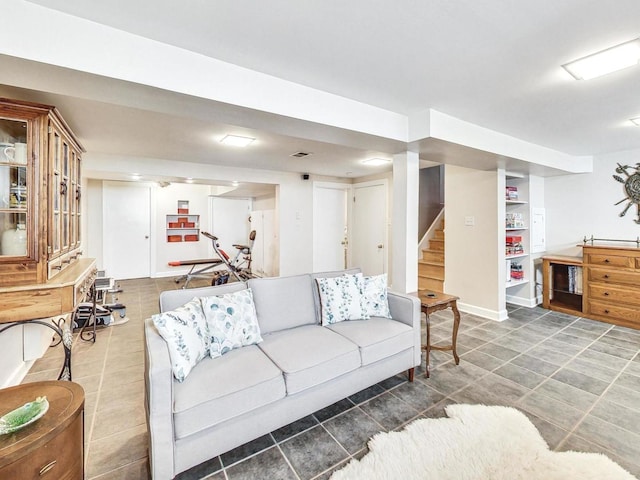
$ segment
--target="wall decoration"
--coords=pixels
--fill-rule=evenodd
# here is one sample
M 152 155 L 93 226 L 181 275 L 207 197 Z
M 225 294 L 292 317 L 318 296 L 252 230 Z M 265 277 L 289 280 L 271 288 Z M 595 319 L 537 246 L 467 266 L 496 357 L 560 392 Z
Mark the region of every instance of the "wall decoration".
M 624 216 L 632 205 L 635 204 L 637 211 L 637 219 L 634 219 L 635 223 L 640 224 L 640 163 L 636 163 L 635 167 L 627 165 L 622 166 L 618 162 L 618 166 L 615 170 L 617 174 L 623 174 L 625 177 L 618 175 L 613 175 L 613 178 L 617 181 L 624 184 L 625 197 L 614 205 L 618 205 L 624 202 L 628 202 L 624 209 L 619 215 L 620 217 Z M 628 173 L 628 169 L 632 169 L 632 173 Z

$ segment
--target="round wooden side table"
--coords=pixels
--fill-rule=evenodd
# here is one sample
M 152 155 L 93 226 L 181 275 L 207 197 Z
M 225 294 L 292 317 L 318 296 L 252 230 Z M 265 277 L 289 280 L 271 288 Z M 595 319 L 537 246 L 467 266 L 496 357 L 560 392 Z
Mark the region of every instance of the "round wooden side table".
M 24 384 L 0 390 L 0 416 L 5 414 L 41 396 L 46 396 L 49 403 L 49 409 L 42 418 L 18 431 L 0 436 L 0 479 L 14 479 L 27 480 L 36 479 L 65 480 L 82 480 L 84 476 L 84 391 L 80 385 L 67 381 L 44 381 Z

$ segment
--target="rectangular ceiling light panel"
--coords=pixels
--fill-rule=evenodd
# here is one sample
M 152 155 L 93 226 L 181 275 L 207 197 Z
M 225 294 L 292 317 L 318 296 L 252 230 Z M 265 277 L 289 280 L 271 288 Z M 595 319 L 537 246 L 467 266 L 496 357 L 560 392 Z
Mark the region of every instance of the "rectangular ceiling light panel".
M 563 66 L 572 76 L 578 80 L 586 80 L 594 78 L 638 64 L 640 61 L 640 39 L 634 39 L 634 40 L 612 47 L 563 65 Z

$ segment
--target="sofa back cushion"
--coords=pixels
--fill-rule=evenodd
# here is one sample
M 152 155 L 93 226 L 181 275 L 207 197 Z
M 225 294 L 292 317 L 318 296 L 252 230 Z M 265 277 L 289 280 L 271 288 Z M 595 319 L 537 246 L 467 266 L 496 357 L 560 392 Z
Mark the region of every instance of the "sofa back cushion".
M 254 302 L 261 333 L 264 334 L 305 325 L 319 324 L 319 319 L 316 315 L 314 296 L 315 281 L 307 274 L 293 276 L 249 279 L 248 286 L 252 289 Z
M 213 295 L 220 295 L 239 291 L 248 288 L 245 282 L 236 282 L 218 286 L 173 290 L 164 291 L 160 293 L 159 299 L 161 312 L 171 311 L 185 304 L 195 297 L 205 297 Z

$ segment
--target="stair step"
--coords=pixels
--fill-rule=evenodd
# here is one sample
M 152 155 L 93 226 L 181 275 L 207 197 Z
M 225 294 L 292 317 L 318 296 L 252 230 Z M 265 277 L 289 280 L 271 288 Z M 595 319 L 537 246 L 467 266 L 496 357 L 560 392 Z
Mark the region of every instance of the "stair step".
M 444 239 L 430 239 L 429 242 L 429 249 L 433 250 L 444 251 L 445 248 Z
M 422 249 L 423 256 L 422 260 L 428 263 L 435 263 L 444 265 L 444 251 L 427 249 Z
M 439 280 L 430 278 L 422 277 L 418 277 L 418 290 L 429 290 L 442 293 L 443 291 L 443 282 Z
M 436 229 L 435 231 L 434 229 L 434 239 L 443 240 L 444 240 L 444 230 L 440 229 Z
M 418 267 L 418 275 L 422 277 L 427 277 L 443 281 L 444 279 L 444 265 L 425 262 L 419 262 Z

